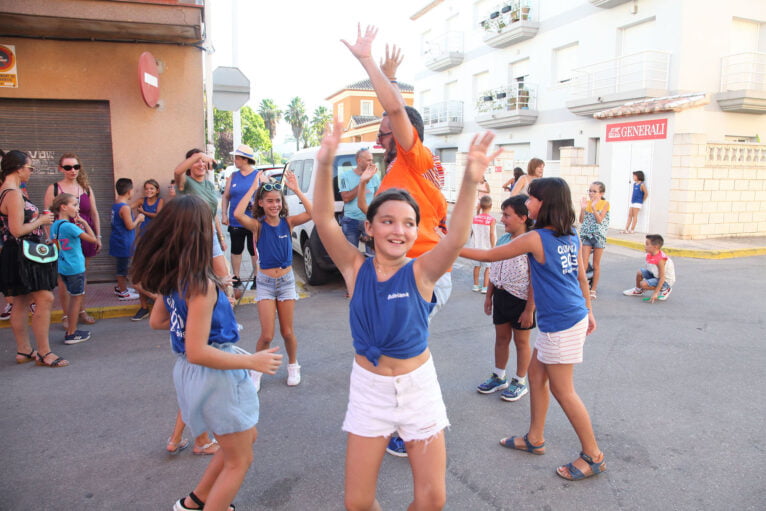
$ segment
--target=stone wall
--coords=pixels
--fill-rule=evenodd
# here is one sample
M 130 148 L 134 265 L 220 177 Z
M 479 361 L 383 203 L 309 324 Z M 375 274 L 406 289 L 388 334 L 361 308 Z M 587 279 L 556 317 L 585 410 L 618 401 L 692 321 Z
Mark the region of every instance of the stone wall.
M 766 236 L 766 145 L 734 143 L 730 144 L 708 142 L 706 134 L 675 134 L 674 141 L 669 209 L 668 234 L 685 239 L 702 239 L 719 237 Z
M 585 149 L 580 147 L 563 147 L 560 151 L 560 157 L 559 176 L 565 180 L 570 188 L 575 212 L 579 217 L 581 197 L 587 197 L 587 190 L 592 182 L 599 180 L 600 166 L 585 164 Z

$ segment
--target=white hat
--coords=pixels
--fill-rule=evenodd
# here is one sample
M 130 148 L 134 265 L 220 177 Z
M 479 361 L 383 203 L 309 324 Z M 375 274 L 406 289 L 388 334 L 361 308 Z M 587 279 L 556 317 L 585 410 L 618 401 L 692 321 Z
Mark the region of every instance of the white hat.
M 236 150 L 230 153 L 231 155 L 240 156 L 253 160 L 254 160 L 254 153 L 253 149 L 249 146 L 244 144 L 240 144 Z

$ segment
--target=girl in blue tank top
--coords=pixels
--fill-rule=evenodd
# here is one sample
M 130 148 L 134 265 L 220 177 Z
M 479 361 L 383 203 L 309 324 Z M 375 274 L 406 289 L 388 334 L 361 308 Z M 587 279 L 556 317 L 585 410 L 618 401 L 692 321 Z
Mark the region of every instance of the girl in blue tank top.
M 151 222 L 161 210 L 164 204 L 164 200 L 160 196 L 160 187 L 158 182 L 153 179 L 148 179 L 143 186 L 143 198 L 137 201 L 137 206 L 138 212 L 144 214 L 145 219 L 140 228 L 139 235 L 141 235 L 148 227 Z
M 173 509 L 178 510 L 210 508 L 227 509 L 241 486 L 230 482 L 243 480 L 251 462 L 242 464 L 243 452 L 250 452 L 257 435 L 256 426 L 259 415 L 258 394 L 248 372 L 254 370 L 275 374 L 283 357 L 275 353 L 277 348 L 250 354 L 234 347 L 239 338 L 236 320 L 221 283 L 212 272 L 212 213 L 200 197 L 179 195 L 156 216 L 156 224 L 148 234 L 139 238 L 130 275 L 146 291 L 162 295 L 162 303 L 158 300 L 151 312 L 150 327 L 170 330 L 172 350 L 177 354 L 173 375 L 181 415 L 195 436 L 207 431 L 214 433 L 221 447 L 215 454 L 200 481 L 189 495 L 178 500 Z
M 595 330 L 596 324 L 591 308 L 589 289 L 585 274 L 580 241 L 574 228 L 575 217 L 569 187 L 562 178 L 539 178 L 530 184 L 527 205 L 530 218 L 536 220 L 536 229 L 514 239 L 509 243 L 489 250 L 463 249 L 460 256 L 481 261 L 498 261 L 528 253 L 539 331 L 529 368 L 530 408 L 536 412 L 525 436 L 511 436 L 500 440 L 501 446 L 540 455 L 545 453 L 544 430 L 549 398 L 548 387 L 564 410 L 581 441 L 580 457 L 573 462 L 558 467 L 556 473 L 567 480 L 578 480 L 598 474 L 606 469 L 604 453 L 598 447 L 587 410 L 574 389 L 573 375 L 574 365 L 582 360 L 582 347 L 586 336 Z
M 476 189 L 488 164 L 500 151 L 488 156 L 487 151 L 494 137 L 491 133 L 473 139 L 461 190 L 452 214 L 448 233 L 434 248 L 415 259 L 408 259 L 406 255 L 418 237 L 419 207 L 406 190 L 391 189 L 379 194 L 368 206 L 365 231 L 374 240 L 375 256 L 368 259 L 348 242 L 335 218 L 331 168 L 343 128 L 337 121 L 331 133 L 326 133 L 317 157 L 318 162 L 313 219 L 323 244 L 344 278 L 350 294 L 350 323 L 355 355 L 351 376 L 348 407 L 342 429 L 348 433 L 345 478 L 346 508 L 379 508 L 375 499 L 376 478 L 390 437 L 395 431 L 404 440 L 409 459 L 421 469 L 413 473 L 415 500 L 443 504 L 446 498 L 446 452 L 443 429 L 449 425 L 443 400 L 428 346 L 428 316 L 435 303 L 433 292 L 436 281 L 450 269 L 470 233 Z
M 633 181 L 631 197 L 628 217 L 625 229 L 619 232 L 626 234 L 633 234 L 636 227 L 639 213 L 642 208 L 643 204 L 648 198 L 648 191 L 645 182 L 645 176 L 643 171 L 634 171 L 632 174 Z
M 275 319 L 279 318 L 280 330 L 288 357 L 288 371 L 287 386 L 297 386 L 301 381 L 300 366 L 297 360 L 297 341 L 293 327 L 294 308 L 297 296 L 292 268 L 292 247 L 291 234 L 292 228 L 311 220 L 312 202 L 302 193 L 295 176 L 291 171 L 285 171 L 284 182 L 300 199 L 306 211 L 290 217 L 284 195 L 284 184 L 267 182 L 262 184 L 256 179 L 238 203 L 234 213 L 235 217 L 242 226 L 252 231 L 260 259 L 258 273 L 256 277 L 258 308 L 261 331 L 256 347 L 257 351 L 268 349 L 274 337 Z M 252 209 L 252 216 L 247 215 L 247 209 L 254 194 L 255 199 Z M 260 388 L 261 375 L 255 374 L 256 388 Z

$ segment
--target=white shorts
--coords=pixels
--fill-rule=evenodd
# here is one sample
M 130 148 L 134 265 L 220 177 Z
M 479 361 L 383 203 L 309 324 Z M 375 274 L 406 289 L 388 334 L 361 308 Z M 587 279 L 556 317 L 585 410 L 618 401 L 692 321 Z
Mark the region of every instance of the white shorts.
M 642 208 L 642 203 L 631 203 L 629 208 L 640 209 Z
M 368 371 L 354 361 L 350 379 L 349 402 L 342 429 L 346 432 L 365 437 L 389 436 L 395 432 L 405 441 L 429 439 L 450 425 L 447 416 L 432 357 L 421 366 L 408 374 L 396 376 L 383 376 Z
M 539 361 L 545 364 L 574 364 L 583 362 L 583 348 L 587 333 L 588 323 L 588 318 L 587 316 L 568 329 L 561 331 L 549 333 L 539 331 L 534 346 L 537 351 L 537 357 Z

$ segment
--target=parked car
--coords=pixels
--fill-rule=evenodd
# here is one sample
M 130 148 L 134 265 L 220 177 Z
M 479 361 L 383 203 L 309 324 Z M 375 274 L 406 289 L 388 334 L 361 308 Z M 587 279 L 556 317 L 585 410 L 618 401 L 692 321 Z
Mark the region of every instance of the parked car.
M 292 232 L 292 246 L 294 251 L 303 256 L 307 280 L 312 285 L 318 285 L 324 283 L 336 270 L 335 266 L 321 243 L 314 227 L 313 220 L 295 227 Z M 343 211 L 343 204 L 338 187 L 338 174 L 356 168 L 356 153 L 361 149 L 368 149 L 372 152 L 375 163 L 382 177 L 385 167 L 383 160 L 384 156 L 384 149 L 380 146 L 371 146 L 370 142 L 340 143 L 333 164 L 333 186 L 335 194 L 335 209 L 336 217 L 339 222 Z M 295 173 L 302 192 L 311 200 L 313 200 L 317 162 L 316 157 L 319 147 L 300 150 L 292 156 L 286 168 Z M 298 214 L 306 210 L 301 202 L 291 190 L 286 190 L 286 198 L 290 215 Z

